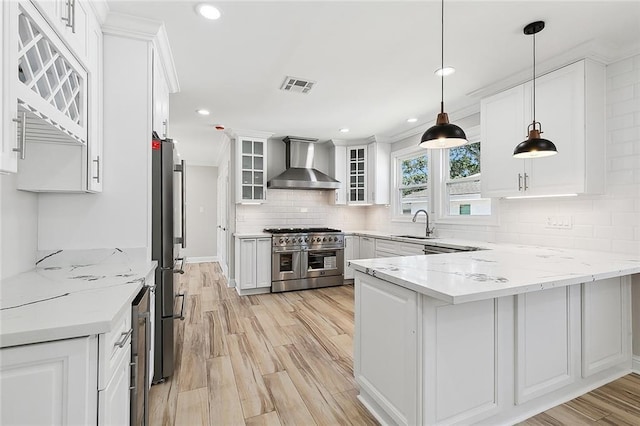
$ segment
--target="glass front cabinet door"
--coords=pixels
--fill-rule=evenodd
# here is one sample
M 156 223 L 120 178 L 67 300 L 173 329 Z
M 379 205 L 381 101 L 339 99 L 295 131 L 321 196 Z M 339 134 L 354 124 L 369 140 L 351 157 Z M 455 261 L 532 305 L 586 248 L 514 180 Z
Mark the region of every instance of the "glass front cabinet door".
M 366 195 L 366 168 L 367 146 L 355 146 L 348 148 L 348 155 L 347 159 L 348 163 L 348 177 L 349 181 L 348 188 L 348 204 L 363 204 L 367 202 Z
M 237 197 L 237 202 L 264 202 L 266 199 L 266 163 L 267 154 L 267 138 L 243 137 L 239 136 L 237 139 L 237 146 L 239 181 Z

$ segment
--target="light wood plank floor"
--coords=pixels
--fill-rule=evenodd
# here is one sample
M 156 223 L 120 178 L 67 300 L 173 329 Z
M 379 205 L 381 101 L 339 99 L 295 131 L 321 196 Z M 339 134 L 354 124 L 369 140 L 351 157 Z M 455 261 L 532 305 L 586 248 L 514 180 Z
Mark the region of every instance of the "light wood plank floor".
M 150 425 L 156 425 L 330 425 L 374 425 L 378 424 L 357 399 L 356 385 L 353 376 L 352 342 L 353 334 L 353 285 L 287 293 L 239 297 L 234 289 L 228 289 L 217 263 L 188 264 L 185 275 L 177 276 L 180 291 L 186 290 L 188 294 L 186 319 L 175 323 L 176 349 L 176 373 L 164 383 L 152 386 L 150 397 Z M 589 424 L 640 425 L 640 376 L 633 374 L 527 420 L 523 425 L 576 425 Z

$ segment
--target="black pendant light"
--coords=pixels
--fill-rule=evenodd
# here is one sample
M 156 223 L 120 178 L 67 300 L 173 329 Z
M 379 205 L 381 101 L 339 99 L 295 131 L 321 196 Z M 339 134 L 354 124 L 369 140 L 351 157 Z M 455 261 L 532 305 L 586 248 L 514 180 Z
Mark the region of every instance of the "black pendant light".
M 431 127 L 423 134 L 419 145 L 424 148 L 433 149 L 440 149 L 456 147 L 467 143 L 467 139 L 463 130 L 458 126 L 449 123 L 448 114 L 444 112 L 444 74 L 441 72 L 441 110 L 437 117 L 435 125 Z M 441 0 L 441 69 L 444 69 L 444 0 Z
M 527 127 L 528 135 L 528 139 L 518 144 L 514 150 L 513 157 L 518 158 L 537 158 L 551 156 L 557 154 L 557 148 L 551 141 L 540 137 L 540 134 L 543 133 L 541 123 L 536 121 L 535 112 L 536 103 L 535 96 L 535 80 L 536 76 L 535 67 L 535 34 L 543 30 L 545 26 L 544 21 L 537 21 L 529 24 L 524 27 L 523 31 L 525 35 L 533 35 L 533 122 Z

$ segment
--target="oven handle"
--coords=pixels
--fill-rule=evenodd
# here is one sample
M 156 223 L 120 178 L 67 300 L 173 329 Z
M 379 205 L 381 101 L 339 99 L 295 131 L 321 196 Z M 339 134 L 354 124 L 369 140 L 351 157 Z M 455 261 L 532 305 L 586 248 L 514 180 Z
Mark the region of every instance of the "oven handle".
M 273 253 L 281 253 L 298 252 L 302 250 L 305 250 L 298 247 L 294 248 L 283 248 L 273 249 Z
M 329 251 L 334 250 L 338 251 L 340 250 L 344 250 L 344 246 L 319 246 L 311 248 L 307 247 L 302 247 L 302 251 L 310 252 L 315 251 Z

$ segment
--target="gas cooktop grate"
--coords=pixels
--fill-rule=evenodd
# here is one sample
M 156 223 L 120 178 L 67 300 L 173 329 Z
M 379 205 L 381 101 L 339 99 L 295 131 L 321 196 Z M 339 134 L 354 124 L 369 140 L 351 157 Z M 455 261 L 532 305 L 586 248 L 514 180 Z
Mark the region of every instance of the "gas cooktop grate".
M 264 229 L 264 232 L 274 234 L 289 234 L 298 233 L 296 234 L 305 233 L 316 233 L 339 232 L 343 232 L 340 230 L 331 228 L 321 227 L 313 227 L 311 228 L 268 228 Z

